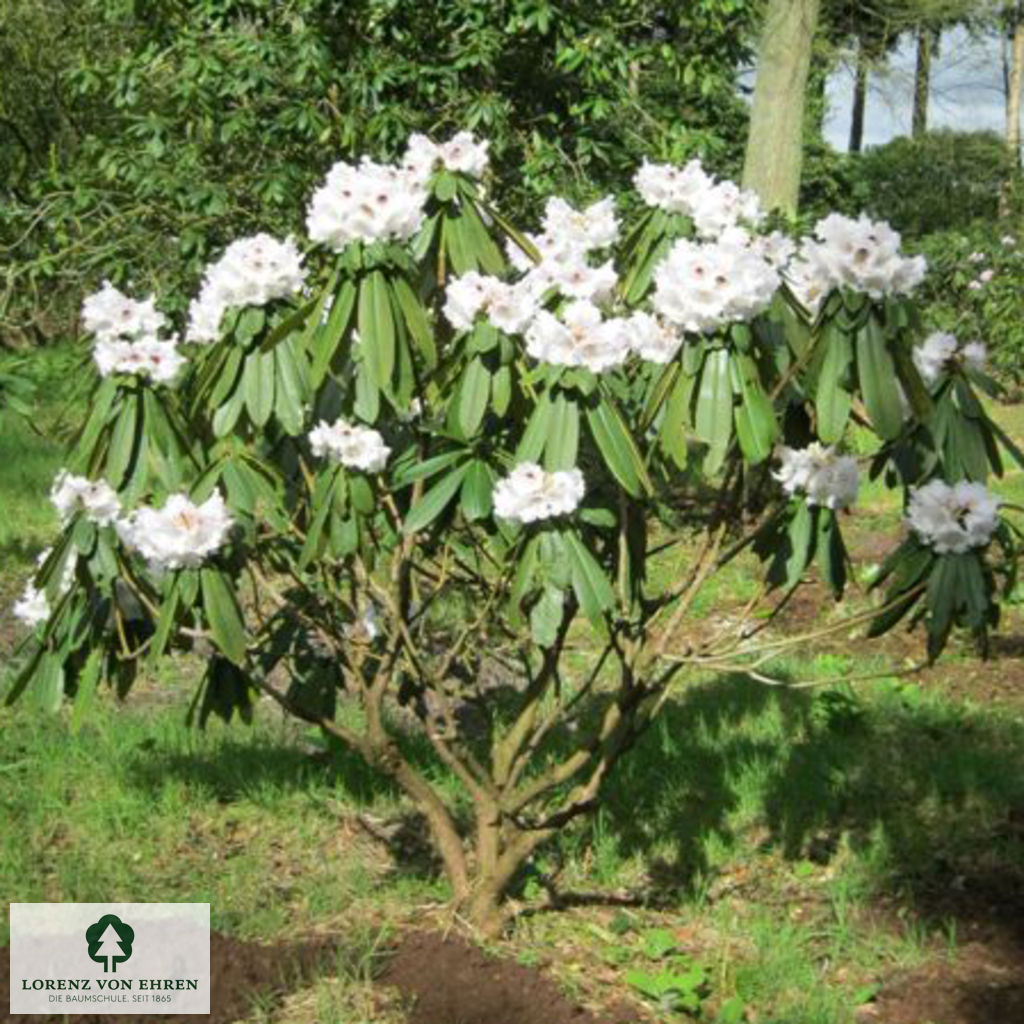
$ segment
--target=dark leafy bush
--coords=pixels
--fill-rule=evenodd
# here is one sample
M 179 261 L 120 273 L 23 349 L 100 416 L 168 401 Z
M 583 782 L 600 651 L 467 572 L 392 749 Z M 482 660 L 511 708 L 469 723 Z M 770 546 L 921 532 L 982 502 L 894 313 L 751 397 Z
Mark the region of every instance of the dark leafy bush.
M 66 328 L 73 315 L 70 296 L 90 290 L 102 276 L 126 284 L 131 265 L 135 290 L 159 289 L 180 311 L 208 254 L 239 234 L 263 228 L 281 234 L 300 227 L 304 197 L 333 160 L 364 151 L 390 159 L 413 129 L 442 134 L 464 127 L 490 139 L 497 182 L 513 214 L 535 196 L 557 190 L 570 195 L 621 188 L 643 154 L 677 160 L 698 152 L 714 167 L 735 171 L 745 113 L 734 87 L 735 70 L 745 56 L 751 5 L 743 0 L 552 2 L 548 0 L 450 0 L 442 4 L 401 3 L 396 0 L 116 0 L 0 0 L 0 26 L 10 13 L 11 30 L 0 29 L 0 50 L 12 72 L 0 79 L 0 110 L 17 112 L 0 124 L 0 167 L 10 172 L 0 187 L 0 238 L 10 266 L 0 300 L 0 325 L 9 339 L 16 327 L 47 335 Z
M 931 132 L 918 139 L 899 137 L 886 144 L 868 149 L 861 157 L 850 164 L 853 204 L 875 216 L 885 218 L 898 230 L 912 238 L 938 231 L 962 230 L 977 220 L 991 220 L 997 217 L 1000 191 L 1012 172 L 1002 138 L 994 132 L 960 132 L 944 129 Z

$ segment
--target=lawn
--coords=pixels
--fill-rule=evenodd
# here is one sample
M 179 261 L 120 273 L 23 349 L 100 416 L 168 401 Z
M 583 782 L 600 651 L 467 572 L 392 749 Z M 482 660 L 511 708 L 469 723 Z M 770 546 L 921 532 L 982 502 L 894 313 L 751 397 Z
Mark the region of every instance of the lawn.
M 1024 906 L 1024 681 L 1019 664 L 1020 614 L 1011 606 L 992 663 L 980 666 L 959 646 L 935 669 L 904 680 L 889 674 L 920 655 L 920 637 L 894 638 L 864 656 L 852 630 L 772 668 L 793 681 L 878 671 L 884 678 L 805 689 L 772 688 L 740 676 L 688 680 L 610 782 L 597 816 L 569 831 L 532 863 L 521 896 L 542 906 L 486 952 L 543 972 L 567 998 L 596 1011 L 625 1003 L 620 1019 L 765 1024 L 851 1024 L 868 1020 L 947 1024 L 939 1009 L 955 1007 L 949 1021 L 1010 1023 L 1021 998 L 1019 924 Z M 241 985 L 226 1021 L 390 1024 L 404 1020 L 403 1000 L 375 981 L 403 932 L 414 926 L 447 929 L 446 889 L 408 804 L 355 758 L 260 703 L 252 725 L 211 720 L 202 731 L 185 723 L 197 667 L 184 656 L 147 679 L 125 703 L 103 692 L 90 704 L 43 718 L 28 702 L 0 712 L 0 889 L 6 942 L 8 901 L 189 900 L 210 902 L 214 930 L 236 955 L 285 950 L 261 986 Z M 45 499 L 80 394 L 73 385 L 75 356 L 59 349 L 39 360 L 40 416 L 30 425 L 5 421 L 0 481 L 3 601 L 8 604 L 57 525 Z M 850 522 L 855 548 L 897 528 L 899 509 L 873 484 Z M 724 614 L 750 590 L 750 566 L 739 561 L 697 608 L 700 615 Z M 802 624 L 842 616 L 812 588 L 794 612 Z M 1024 498 L 1024 475 L 1013 470 L 996 489 L 1018 503 Z M 999 409 L 1004 429 L 1024 438 L 1024 408 Z M 10 652 L 12 630 L 5 623 L 3 651 Z M 430 1024 L 477 1024 L 454 1018 Z

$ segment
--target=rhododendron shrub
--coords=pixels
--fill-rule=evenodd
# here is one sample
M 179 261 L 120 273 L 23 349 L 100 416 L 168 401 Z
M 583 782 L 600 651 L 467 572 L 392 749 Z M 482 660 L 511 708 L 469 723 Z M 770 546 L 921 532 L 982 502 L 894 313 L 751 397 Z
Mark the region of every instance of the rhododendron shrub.
M 840 599 L 849 577 L 842 518 L 854 514 L 862 469 L 845 444 L 855 422 L 880 439 L 869 470 L 904 492 L 908 535 L 882 568 L 873 605 L 840 625 L 880 633 L 901 621 L 924 622 L 929 658 L 938 656 L 954 626 L 965 626 L 983 644 L 1014 566 L 1014 535 L 987 481 L 1001 474 L 1001 436 L 978 395 L 989 388 L 982 344 L 921 334 L 911 297 L 926 270 L 886 224 L 828 216 L 803 241 L 767 231 L 755 198 L 700 168 L 644 164 L 635 177 L 643 212 L 630 224 L 607 198 L 578 209 L 552 196 L 535 224 L 516 229 L 488 193 L 487 146 L 464 133 L 442 144 L 416 136 L 399 164 L 337 163 L 309 202 L 307 242 L 259 235 L 234 242 L 206 272 L 179 341 L 152 299 L 131 299 L 107 285 L 84 303 L 83 324 L 92 335 L 98 380 L 87 419 L 52 490 L 63 528 L 15 610 L 31 629 L 11 698 L 30 691 L 50 709 L 112 683 L 123 696 L 144 664 L 189 647 L 208 653 L 198 715 L 243 713 L 261 693 L 349 746 L 403 789 L 424 814 L 461 911 L 489 932 L 502 927 L 532 851 L 596 804 L 603 781 L 687 676 L 736 669 L 769 679 L 771 661 L 804 641 L 769 633 L 773 616 L 803 580 L 818 574 Z M 689 613 L 705 582 L 747 548 L 763 559 L 766 585 L 744 613 L 692 628 Z M 469 799 L 472 827 L 409 752 L 409 730 L 418 731 Z M 756 516 L 748 512 L 751 493 L 770 496 Z

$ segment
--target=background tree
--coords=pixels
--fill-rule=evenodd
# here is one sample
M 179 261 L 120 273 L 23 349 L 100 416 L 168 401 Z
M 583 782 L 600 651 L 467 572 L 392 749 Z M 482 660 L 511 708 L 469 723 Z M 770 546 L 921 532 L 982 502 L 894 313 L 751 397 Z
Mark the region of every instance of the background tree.
M 768 0 L 761 31 L 755 84 L 743 171 L 743 185 L 757 193 L 767 209 L 779 209 L 791 216 L 797 212 L 804 144 L 806 92 L 814 39 L 818 23 L 820 0 Z

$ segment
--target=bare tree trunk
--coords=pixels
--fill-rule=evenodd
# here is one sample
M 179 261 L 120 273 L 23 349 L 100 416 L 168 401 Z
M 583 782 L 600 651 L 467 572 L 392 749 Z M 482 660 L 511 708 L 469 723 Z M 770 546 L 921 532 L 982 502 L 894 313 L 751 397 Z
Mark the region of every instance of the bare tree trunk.
M 757 193 L 765 207 L 794 215 L 797 209 L 803 156 L 803 138 L 806 91 L 813 41 L 817 28 L 821 0 L 768 0 L 760 47 L 742 184 Z
M 863 143 L 865 112 L 868 81 L 868 62 L 863 42 L 859 40 L 856 61 L 854 90 L 848 150 L 851 153 L 861 153 Z
M 1018 10 L 1013 30 L 1009 69 L 1007 78 L 1006 117 L 1006 129 L 1005 133 L 1006 143 L 1014 168 L 1020 167 L 1021 119 L 1021 91 L 1024 74 L 1024 19 Z
M 927 130 L 927 123 L 932 59 L 936 33 L 933 29 L 923 26 L 918 30 L 912 118 L 912 136 L 919 139 Z

